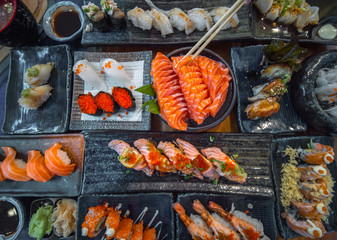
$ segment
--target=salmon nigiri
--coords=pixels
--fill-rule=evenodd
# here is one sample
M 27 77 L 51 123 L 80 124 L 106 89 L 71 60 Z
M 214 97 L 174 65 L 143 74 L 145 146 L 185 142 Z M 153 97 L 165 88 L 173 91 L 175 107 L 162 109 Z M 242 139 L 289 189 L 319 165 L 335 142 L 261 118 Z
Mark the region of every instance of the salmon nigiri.
M 6 178 L 3 174 L 1 168 L 1 163 L 3 162 L 0 162 L 0 182 L 4 181 L 5 179 L 6 181 Z
M 71 174 L 74 170 L 76 164 L 71 164 L 71 161 L 68 156 L 66 152 L 61 150 L 62 146 L 60 143 L 54 143 L 52 146 L 45 151 L 45 162 L 48 169 L 53 173 L 59 176 L 67 176 Z
M 28 160 L 26 166 L 27 172 L 27 176 L 28 176 L 34 180 L 40 182 L 45 182 L 50 180 L 55 174 L 52 173 L 47 167 L 45 163 L 45 159 L 41 152 L 36 150 L 32 150 L 27 152 L 28 156 Z
M 15 181 L 29 181 L 32 179 L 31 178 L 27 176 L 26 165 L 26 164 L 23 160 L 15 158 L 16 154 L 16 151 L 11 147 L 2 147 L 2 148 L 5 153 L 6 157 L 2 163 L 1 166 L 2 173 L 4 177 Z

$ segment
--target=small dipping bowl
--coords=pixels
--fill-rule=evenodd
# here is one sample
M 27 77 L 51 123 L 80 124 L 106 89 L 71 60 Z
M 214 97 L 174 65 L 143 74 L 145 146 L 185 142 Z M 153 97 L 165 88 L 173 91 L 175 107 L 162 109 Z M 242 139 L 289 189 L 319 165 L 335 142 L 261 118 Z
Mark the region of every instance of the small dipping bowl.
M 23 228 L 24 224 L 25 215 L 25 211 L 23 205 L 17 199 L 10 197 L 3 196 L 5 197 L 0 197 L 0 239 L 11 240 L 17 239 Z
M 48 37 L 56 41 L 61 42 L 65 42 L 72 41 L 78 38 L 81 34 L 83 29 L 84 23 L 84 16 L 82 11 L 80 7 L 76 4 L 72 2 L 68 1 L 60 1 L 48 8 L 43 18 L 43 28 Z

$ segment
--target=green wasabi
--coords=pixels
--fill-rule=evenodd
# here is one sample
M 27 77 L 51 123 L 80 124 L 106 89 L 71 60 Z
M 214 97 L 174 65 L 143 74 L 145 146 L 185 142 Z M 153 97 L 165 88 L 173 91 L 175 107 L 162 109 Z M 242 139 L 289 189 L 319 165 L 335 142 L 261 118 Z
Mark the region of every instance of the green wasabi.
M 32 217 L 29 224 L 29 232 L 28 232 L 30 237 L 36 238 L 39 240 L 45 236 L 50 234 L 52 230 L 52 221 L 51 217 L 53 210 L 53 206 L 49 205 L 44 207 L 40 207 L 38 210 Z

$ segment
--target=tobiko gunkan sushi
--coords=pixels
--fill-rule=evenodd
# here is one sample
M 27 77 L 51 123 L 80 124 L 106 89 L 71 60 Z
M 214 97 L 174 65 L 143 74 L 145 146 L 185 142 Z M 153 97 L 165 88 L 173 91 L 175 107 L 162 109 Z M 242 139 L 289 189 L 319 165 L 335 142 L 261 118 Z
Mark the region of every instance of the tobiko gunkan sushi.
M 99 109 L 91 93 L 90 92 L 87 94 L 83 94 L 79 95 L 77 102 L 80 108 L 80 110 L 83 114 L 84 113 L 91 115 L 99 116 L 104 112 L 100 109 Z
M 114 99 L 118 104 L 118 105 L 127 110 L 135 110 L 136 105 L 135 104 L 135 99 L 132 94 L 132 92 L 128 89 L 126 88 L 114 87 L 112 91 L 112 95 Z
M 101 109 L 105 112 L 107 113 L 114 114 L 119 111 L 119 106 L 111 95 L 105 92 L 99 92 L 94 98 L 95 101 L 99 109 Z

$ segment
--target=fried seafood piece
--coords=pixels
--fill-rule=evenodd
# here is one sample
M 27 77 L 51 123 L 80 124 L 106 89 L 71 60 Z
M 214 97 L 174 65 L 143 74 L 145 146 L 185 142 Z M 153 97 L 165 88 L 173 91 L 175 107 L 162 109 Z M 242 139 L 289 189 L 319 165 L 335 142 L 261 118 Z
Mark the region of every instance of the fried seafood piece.
M 315 202 L 305 203 L 294 201 L 290 201 L 291 205 L 297 210 L 297 214 L 302 217 L 304 218 L 315 219 L 319 219 L 326 215 L 328 213 L 328 209 L 327 208 L 323 202 Z
M 144 156 L 139 153 L 136 149 L 132 147 L 127 143 L 121 140 L 116 139 L 111 141 L 108 145 L 111 149 L 115 150 L 119 155 L 119 161 L 125 166 L 129 168 L 132 168 L 138 171 L 143 171 L 145 172 L 147 176 L 151 176 L 153 173 L 154 169 L 148 166 L 146 160 L 145 162 Z
M 87 236 L 91 238 L 95 237 L 96 236 L 100 233 L 103 228 L 104 224 L 104 222 L 108 213 L 106 205 L 99 205 L 95 207 L 89 207 L 88 212 L 85 217 L 85 221 L 82 224 L 82 236 Z
M 245 110 L 248 119 L 252 119 L 253 120 L 264 117 L 268 117 L 275 113 L 279 111 L 280 106 L 278 102 L 278 97 L 268 97 L 268 98 L 260 100 L 248 105 Z
M 297 168 L 301 174 L 301 176 L 300 180 L 303 181 L 312 181 L 330 175 L 330 172 L 325 164 L 320 164 L 322 165 L 301 165 L 297 167 Z
M 328 164 L 332 162 L 333 162 L 335 154 L 333 149 L 331 146 L 325 145 L 318 143 L 313 143 L 312 140 L 309 144 L 309 148 L 307 149 L 301 149 L 299 150 L 300 156 L 300 158 L 304 161 L 309 164 Z
M 206 229 L 200 226 L 194 222 L 186 215 L 185 210 L 180 203 L 174 203 L 173 206 L 174 210 L 177 212 L 183 223 L 184 223 L 188 230 L 194 240 L 214 240 L 214 239 L 213 235 L 207 232 Z

